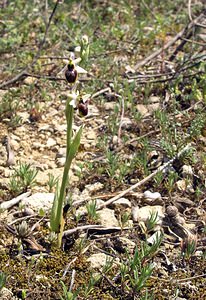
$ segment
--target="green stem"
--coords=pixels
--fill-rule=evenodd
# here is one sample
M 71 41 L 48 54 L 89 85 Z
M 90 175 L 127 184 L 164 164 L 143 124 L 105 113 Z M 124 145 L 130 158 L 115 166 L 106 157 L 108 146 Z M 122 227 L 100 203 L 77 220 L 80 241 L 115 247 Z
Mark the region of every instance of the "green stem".
M 58 244 L 59 248 L 61 246 L 61 242 L 63 229 L 63 221 L 62 219 L 63 207 L 65 196 L 65 191 L 68 183 L 68 179 L 69 171 L 71 165 L 72 159 L 70 159 L 68 155 L 70 150 L 72 135 L 72 131 L 73 117 L 74 109 L 72 105 L 70 105 L 69 101 L 67 101 L 66 108 L 67 129 L 67 140 L 66 159 L 62 180 L 58 202 L 56 217 L 56 223 L 59 224 L 58 235 Z
M 72 104 L 71 106 L 69 101 L 67 101 L 66 107 L 66 111 L 67 127 L 67 143 L 66 156 L 67 158 L 70 149 L 72 137 L 72 129 L 73 119 L 74 109 Z

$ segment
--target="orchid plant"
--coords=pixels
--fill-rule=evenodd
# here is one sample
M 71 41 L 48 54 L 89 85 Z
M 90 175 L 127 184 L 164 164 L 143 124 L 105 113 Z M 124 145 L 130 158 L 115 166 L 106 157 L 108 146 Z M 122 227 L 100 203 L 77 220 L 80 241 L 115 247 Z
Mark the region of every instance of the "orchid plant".
M 73 160 L 76 155 L 78 150 L 83 129 L 83 125 L 79 128 L 74 137 L 73 136 L 73 130 L 72 130 L 74 115 L 74 110 L 77 108 L 81 116 L 86 116 L 88 112 L 88 106 L 90 95 L 83 95 L 77 90 L 78 82 L 78 73 L 87 73 L 84 69 L 78 66 L 78 63 L 83 59 L 85 59 L 85 53 L 89 54 L 88 53 L 89 46 L 88 39 L 83 36 L 81 43 L 81 50 L 80 55 L 84 56 L 76 59 L 72 57 L 68 60 L 64 61 L 66 65 L 62 71 L 69 85 L 70 92 L 66 104 L 66 110 L 65 110 L 67 125 L 66 150 L 66 160 L 64 168 L 61 186 L 57 185 L 53 204 L 50 219 L 50 223 L 51 231 L 56 233 L 58 237 L 58 247 L 61 247 L 66 214 L 68 210 L 68 205 L 65 205 L 66 189 L 68 185 L 69 177 L 69 171 Z

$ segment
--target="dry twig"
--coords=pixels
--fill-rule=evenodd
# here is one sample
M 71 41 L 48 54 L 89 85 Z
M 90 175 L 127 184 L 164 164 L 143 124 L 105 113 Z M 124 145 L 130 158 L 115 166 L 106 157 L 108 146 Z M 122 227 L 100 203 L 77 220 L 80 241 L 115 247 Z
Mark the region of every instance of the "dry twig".
M 186 38 L 188 38 L 188 35 L 193 27 L 198 24 L 200 23 L 198 23 L 204 16 L 205 18 L 205 12 L 203 12 L 196 18 L 192 21 L 184 28 L 174 37 L 167 43 L 162 47 L 156 51 L 151 54 L 143 60 L 137 63 L 134 68 L 137 70 L 148 63 L 153 59 L 158 56 L 164 51 L 171 47 L 173 45 L 186 34 Z M 171 62 L 172 61 L 177 53 L 177 48 L 170 57 Z M 178 52 L 180 49 L 180 44 L 178 47 Z M 181 48 L 183 45 L 183 43 L 181 43 Z
M 115 201 L 124 196 L 130 192 L 144 184 L 150 180 L 158 173 L 164 170 L 170 165 L 185 152 L 192 146 L 189 144 L 181 150 L 178 154 L 166 163 L 165 164 L 161 166 L 152 173 L 143 179 L 127 189 L 119 193 L 119 194 L 112 198 L 107 201 L 103 204 L 98 207 L 97 210 L 99 210 L 111 204 Z
M 45 43 L 46 41 L 47 36 L 48 32 L 52 19 L 61 0 L 57 0 L 55 4 L 51 14 L 48 21 L 45 31 L 44 36 L 38 47 L 38 48 L 37 52 L 30 65 L 25 67 L 21 72 L 11 79 L 0 84 L 0 89 L 5 88 L 5 87 L 14 83 L 22 79 L 27 73 L 30 68 L 34 66 L 38 59 Z

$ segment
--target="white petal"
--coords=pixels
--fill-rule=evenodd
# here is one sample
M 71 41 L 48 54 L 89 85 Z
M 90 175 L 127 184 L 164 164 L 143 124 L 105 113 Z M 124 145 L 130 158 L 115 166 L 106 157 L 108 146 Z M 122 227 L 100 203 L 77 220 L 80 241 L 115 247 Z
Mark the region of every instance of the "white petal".
M 75 108 L 76 108 L 76 102 L 74 98 L 73 100 L 71 100 L 69 104 Z
M 79 66 L 78 65 L 75 67 L 78 73 L 83 74 L 87 74 L 87 71 Z

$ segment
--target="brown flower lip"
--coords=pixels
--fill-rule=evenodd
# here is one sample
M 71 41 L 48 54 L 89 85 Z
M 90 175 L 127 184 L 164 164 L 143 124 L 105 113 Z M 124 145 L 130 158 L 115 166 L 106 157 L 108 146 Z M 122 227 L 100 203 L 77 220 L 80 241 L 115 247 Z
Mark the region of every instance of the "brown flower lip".
M 82 99 L 81 99 L 78 105 L 78 109 L 80 114 L 83 116 L 87 116 L 88 114 L 88 101 L 87 101 L 84 103 Z
M 75 83 L 77 79 L 77 74 L 78 76 L 77 70 L 75 68 L 74 64 L 68 64 L 67 69 L 65 72 L 65 76 L 68 83 Z

